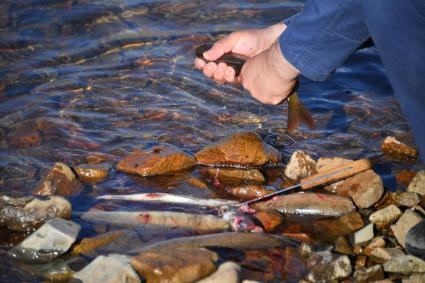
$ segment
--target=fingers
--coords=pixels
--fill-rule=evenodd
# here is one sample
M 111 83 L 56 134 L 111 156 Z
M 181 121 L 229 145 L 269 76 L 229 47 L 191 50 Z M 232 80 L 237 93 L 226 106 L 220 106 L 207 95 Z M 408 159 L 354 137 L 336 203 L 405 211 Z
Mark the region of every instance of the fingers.
M 203 53 L 204 58 L 210 61 L 213 61 L 219 58 L 224 54 L 232 51 L 234 47 L 235 47 L 239 40 L 240 36 L 238 32 L 234 32 L 221 39 L 215 43 L 214 44 L 211 49 Z

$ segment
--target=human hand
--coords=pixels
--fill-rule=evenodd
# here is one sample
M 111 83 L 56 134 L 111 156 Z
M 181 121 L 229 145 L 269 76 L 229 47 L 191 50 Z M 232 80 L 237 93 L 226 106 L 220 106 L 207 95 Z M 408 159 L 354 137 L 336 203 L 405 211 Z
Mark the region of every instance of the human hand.
M 210 61 L 213 61 L 219 58 L 225 53 L 231 52 L 236 53 L 250 57 L 254 56 L 269 48 L 286 28 L 285 23 L 280 23 L 263 29 L 256 29 L 237 31 L 232 33 L 216 42 L 211 49 L 203 54 L 204 58 Z M 239 78 L 236 77 L 235 70 L 224 63 L 217 64 L 213 62 L 206 63 L 205 61 L 199 58 L 196 58 L 194 64 L 197 69 L 202 70 L 205 75 L 219 83 L 231 82 L 239 82 Z

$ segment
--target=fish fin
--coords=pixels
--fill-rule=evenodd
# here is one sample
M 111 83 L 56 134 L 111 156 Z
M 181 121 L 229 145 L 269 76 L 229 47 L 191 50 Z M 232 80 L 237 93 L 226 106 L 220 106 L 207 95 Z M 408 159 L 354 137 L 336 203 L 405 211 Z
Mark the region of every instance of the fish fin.
M 292 98 L 288 98 L 288 111 L 287 126 L 287 130 L 289 133 L 293 133 L 295 129 L 297 129 L 299 125 L 301 120 L 296 102 L 295 101 L 294 103 Z
M 299 110 L 298 110 L 301 122 L 307 124 L 310 129 L 314 129 L 316 128 L 316 124 L 310 112 L 304 105 L 300 100 L 299 102 Z
M 300 100 L 296 91 L 295 91 L 287 98 L 288 104 L 288 110 L 287 129 L 289 133 L 293 133 L 294 130 L 296 130 L 301 122 L 307 124 L 310 129 L 314 129 L 316 125 L 314 120 L 311 114 L 308 110 Z

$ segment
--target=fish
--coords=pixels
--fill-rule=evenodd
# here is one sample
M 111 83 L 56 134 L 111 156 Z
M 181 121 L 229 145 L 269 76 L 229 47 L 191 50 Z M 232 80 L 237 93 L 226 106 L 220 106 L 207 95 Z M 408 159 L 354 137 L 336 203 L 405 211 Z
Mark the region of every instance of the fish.
M 139 193 L 141 194 L 119 195 L 105 195 L 97 197 L 97 199 L 112 200 L 136 201 L 139 202 L 158 202 L 163 203 L 176 204 L 195 205 L 203 207 L 212 208 L 224 206 L 231 206 L 237 204 L 238 202 L 230 200 L 220 199 L 201 199 L 199 198 L 172 194 L 164 193 Z
M 299 126 L 302 123 L 306 124 L 310 129 L 315 129 L 316 125 L 314 120 L 311 114 L 299 98 L 296 85 L 293 91 L 286 100 L 288 104 L 287 129 L 288 133 L 293 133 Z M 213 44 L 211 43 L 206 43 L 196 48 L 195 53 L 197 57 L 207 62 L 213 62 L 217 64 L 223 62 L 234 69 L 236 76 L 240 76 L 239 75 L 242 69 L 243 65 L 250 57 L 239 54 L 231 52 L 223 54 L 221 57 L 213 61 L 206 60 L 202 54 L 212 48 Z
M 254 223 L 249 216 L 245 213 L 237 209 L 233 209 L 223 213 L 222 218 L 229 223 L 230 226 L 232 231 L 239 232 L 264 232 L 262 228 Z
M 187 249 L 215 247 L 224 248 L 230 248 L 240 250 L 255 250 L 273 248 L 278 248 L 290 246 L 291 247 L 296 247 L 299 245 L 299 241 L 290 238 L 285 236 L 263 233 L 231 232 L 223 232 L 221 233 L 209 234 L 205 235 L 184 237 L 180 237 L 155 243 L 131 250 L 128 254 L 137 254 L 154 251 L 165 251 L 170 248 L 175 249 L 183 248 Z

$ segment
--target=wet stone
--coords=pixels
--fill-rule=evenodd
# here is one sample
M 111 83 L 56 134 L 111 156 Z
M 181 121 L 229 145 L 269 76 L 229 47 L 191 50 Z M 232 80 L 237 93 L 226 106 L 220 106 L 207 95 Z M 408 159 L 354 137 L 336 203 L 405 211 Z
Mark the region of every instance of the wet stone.
M 348 241 L 346 237 L 340 236 L 335 240 L 334 247 L 334 251 L 342 254 L 351 255 L 353 254 L 353 250 Z
M 133 269 L 130 264 L 130 259 L 128 256 L 116 254 L 109 254 L 111 255 L 104 256 L 100 255 L 93 261 L 83 269 L 73 275 L 74 278 L 80 280 L 84 283 L 96 283 L 100 282 L 105 283 L 117 283 L 121 282 L 132 283 L 137 283 L 141 282 L 139 277 Z
M 421 283 L 425 282 L 425 273 L 415 273 L 410 275 L 409 278 L 405 279 L 402 280 L 402 283 Z
M 317 220 L 313 222 L 314 232 L 324 236 L 329 236 L 333 237 L 338 236 L 344 236 L 348 235 L 364 226 L 364 222 L 361 216 L 358 212 L 353 212 L 345 215 L 341 217 L 334 219 L 329 219 Z
M 261 211 L 254 214 L 254 218 L 258 220 L 261 224 L 265 232 L 270 232 L 274 231 L 284 222 L 284 218 L 283 215 L 278 212 L 274 210 L 267 210 L 265 211 Z
M 262 141 L 261 137 L 254 132 L 239 132 L 221 139 L 207 146 L 196 153 L 195 156 L 199 164 L 212 166 L 216 165 L 231 166 L 246 168 L 264 165 L 270 163 L 276 163 L 280 162 L 281 156 L 279 152 L 276 149 Z
M 9 255 L 20 260 L 42 262 L 49 261 L 59 256 L 67 251 L 75 241 L 80 230 L 80 225 L 70 221 L 59 218 L 53 218 L 47 222 L 23 241 L 8 251 Z
M 179 149 L 173 146 L 167 145 L 161 145 L 145 150 L 137 150 L 135 151 L 118 162 L 117 167 L 116 165 L 117 170 L 133 174 L 137 174 L 145 177 L 170 173 L 192 167 L 195 163 L 195 159 L 190 155 Z
M 261 172 L 256 169 L 245 170 L 237 169 L 215 168 L 206 169 L 208 175 L 213 178 L 217 179 L 221 184 L 226 185 L 238 185 L 243 183 L 248 184 L 259 184 L 264 183 L 265 179 Z
M 379 263 L 384 263 L 391 259 L 391 258 L 399 256 L 404 255 L 403 251 L 399 249 L 395 248 L 385 248 L 377 247 L 371 251 L 369 256 L 372 261 Z
M 288 178 L 296 180 L 302 178 L 307 177 L 316 173 L 316 162 L 312 159 L 310 155 L 302 151 L 295 151 L 292 155 L 285 169 L 285 174 Z
M 422 221 L 422 217 L 420 216 L 415 212 L 410 210 L 406 210 L 404 213 L 394 225 L 391 225 L 391 229 L 395 236 L 398 242 L 404 247 L 405 247 L 405 240 L 407 232 L 414 226 L 420 222 Z
M 369 256 L 374 249 L 379 248 L 384 248 L 386 245 L 385 239 L 381 236 L 377 236 L 379 237 L 376 237 L 366 246 L 364 250 L 364 254 L 368 255 Z
M 387 272 L 395 273 L 408 274 L 417 272 L 421 273 L 425 272 L 425 261 L 422 260 L 414 256 L 410 255 L 401 255 L 403 256 L 399 256 L 391 258 L 390 260 L 383 264 L 384 270 Z
M 353 160 L 341 158 L 339 157 L 336 157 L 332 158 L 319 158 L 317 162 L 316 163 L 316 169 L 318 173 L 319 173 L 344 165 L 353 161 Z
M 379 228 L 384 228 L 388 226 L 394 222 L 400 217 L 402 213 L 399 208 L 394 205 L 390 205 L 386 207 L 373 213 L 369 216 L 369 220 L 373 223 Z
M 398 204 L 399 206 L 406 207 L 413 207 L 419 204 L 421 200 L 419 195 L 417 193 L 413 192 L 403 192 L 398 195 L 398 200 L 397 198 Z
M 396 139 L 395 137 L 389 136 L 384 141 L 381 146 L 381 149 L 384 154 L 389 157 L 396 160 L 413 160 L 417 158 L 418 152 L 416 149 L 405 144 Z
M 189 282 L 193 282 L 207 276 L 216 270 L 215 263 L 218 258 L 217 254 L 211 251 L 204 249 L 196 249 L 192 250 L 188 249 L 172 249 L 162 252 L 144 252 L 131 258 L 131 264 L 138 274 L 144 278 L 148 283 L 167 282 Z
M 328 252 L 314 255 L 309 259 L 309 263 L 310 269 L 305 278 L 311 282 L 328 282 L 334 280 L 340 280 L 346 278 L 351 275 L 352 269 L 350 259 L 345 255 L 340 256 L 332 255 Z
M 410 184 L 414 177 L 416 176 L 417 172 L 405 169 L 404 169 L 399 172 L 395 176 L 398 183 L 406 187 Z
M 116 240 L 120 237 L 123 237 L 125 232 L 122 230 L 118 231 L 113 231 L 109 233 L 102 234 L 92 238 L 85 238 L 80 241 L 72 250 L 72 254 L 86 254 L 96 249 L 104 246 Z
M 351 235 L 350 239 L 353 246 L 362 245 L 366 244 L 367 243 L 374 238 L 374 226 L 372 222 L 361 229 L 357 231 L 353 234 Z
M 267 187 L 259 185 L 240 185 L 242 186 L 228 187 L 224 188 L 224 192 L 232 197 L 237 199 L 241 201 L 245 201 L 260 197 L 262 197 L 272 193 L 276 191 L 275 190 L 267 188 Z
M 407 253 L 408 253 L 421 258 L 425 261 L 425 220 L 422 220 L 422 221 L 412 227 L 407 233 L 405 241 L 406 249 Z
M 422 170 L 421 172 L 420 170 L 409 185 L 407 189 L 408 192 L 413 192 L 417 193 L 422 196 L 424 196 L 425 194 L 425 170 Z
M 197 283 L 219 283 L 223 282 L 230 283 L 239 283 L 240 279 L 241 267 L 237 264 L 233 262 L 225 262 L 218 267 L 217 271 L 208 277 L 201 280 L 197 281 Z
M 75 195 L 81 192 L 82 186 L 77 177 L 73 172 L 71 168 L 65 164 L 58 162 L 54 164 L 54 165 L 38 187 L 34 190 L 34 195 L 42 195 L 46 196 L 51 195 L 57 195 L 68 196 Z
M 384 274 L 382 266 L 378 264 L 379 265 L 375 265 L 368 268 L 359 268 L 361 269 L 355 271 L 353 275 L 354 281 L 357 283 L 366 283 L 374 281 L 383 280 L 384 278 Z
M 97 183 L 101 182 L 106 179 L 109 171 L 110 171 L 111 167 L 110 165 L 105 163 L 100 163 L 102 164 L 81 164 L 74 167 L 75 172 L 77 173 L 78 177 L 82 182 L 89 183 Z

